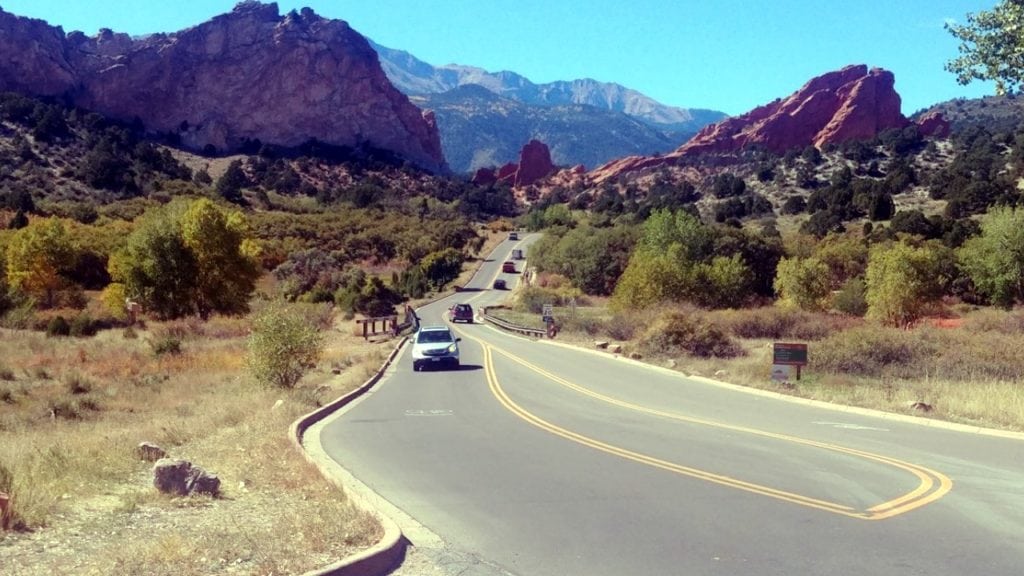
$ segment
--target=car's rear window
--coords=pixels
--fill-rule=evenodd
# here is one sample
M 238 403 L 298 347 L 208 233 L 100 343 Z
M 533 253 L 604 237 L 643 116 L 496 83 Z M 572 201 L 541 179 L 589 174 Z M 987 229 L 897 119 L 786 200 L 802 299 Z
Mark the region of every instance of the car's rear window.
M 452 338 L 450 332 L 446 330 L 432 330 L 430 331 L 421 331 L 417 338 L 417 343 L 434 343 L 451 342 Z

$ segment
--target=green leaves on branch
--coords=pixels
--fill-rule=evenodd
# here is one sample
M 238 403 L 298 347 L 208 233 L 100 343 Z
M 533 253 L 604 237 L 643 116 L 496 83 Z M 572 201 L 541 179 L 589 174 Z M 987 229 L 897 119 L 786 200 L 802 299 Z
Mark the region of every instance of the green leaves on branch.
M 792 258 L 783 258 L 778 265 L 774 286 L 779 298 L 780 304 L 810 311 L 819 311 L 827 308 L 830 291 L 828 266 L 815 257 L 804 258 L 794 257 Z
M 945 70 L 956 74 L 958 83 L 965 85 L 975 80 L 994 81 L 996 85 L 996 93 L 1000 95 L 1016 92 L 1024 81 L 1024 0 L 1002 0 L 991 10 L 967 15 L 967 24 L 947 23 L 944 28 L 961 42 L 958 48 L 960 56 L 946 63 Z

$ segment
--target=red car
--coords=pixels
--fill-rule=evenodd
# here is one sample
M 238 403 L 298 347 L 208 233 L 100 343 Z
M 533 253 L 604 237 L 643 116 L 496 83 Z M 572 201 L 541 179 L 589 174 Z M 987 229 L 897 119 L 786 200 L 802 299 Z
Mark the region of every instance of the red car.
M 515 263 L 512 261 L 505 261 L 502 266 L 502 273 L 516 273 Z
M 456 304 L 449 309 L 449 318 L 451 322 L 461 322 L 473 323 L 474 313 L 470 304 Z

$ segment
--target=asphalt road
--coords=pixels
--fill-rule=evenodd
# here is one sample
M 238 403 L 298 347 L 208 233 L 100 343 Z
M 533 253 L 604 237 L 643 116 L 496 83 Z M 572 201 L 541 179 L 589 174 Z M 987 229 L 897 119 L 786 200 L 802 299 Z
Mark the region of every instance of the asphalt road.
M 431 551 L 451 574 L 586 575 L 660 574 L 807 575 L 1020 575 L 1024 569 L 1024 441 L 973 434 L 796 403 L 725 387 L 606 355 L 518 337 L 481 324 L 460 325 L 462 369 L 413 373 L 407 348 L 379 385 L 324 428 L 320 437 L 327 452 L 346 469 L 446 544 Z M 458 294 L 420 310 L 424 323 L 443 323 L 443 312 L 454 302 L 469 302 L 476 307 L 501 300 L 506 293 L 486 289 L 497 276 L 514 285 L 519 275 L 500 274 L 500 264 L 517 242 L 505 241 L 467 287 L 485 289 Z

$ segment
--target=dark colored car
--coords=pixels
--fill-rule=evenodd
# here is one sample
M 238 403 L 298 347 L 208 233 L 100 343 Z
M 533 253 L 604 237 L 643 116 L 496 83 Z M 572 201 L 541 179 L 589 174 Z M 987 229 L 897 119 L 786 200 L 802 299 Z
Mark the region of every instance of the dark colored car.
M 474 318 L 474 313 L 470 304 L 456 304 L 449 309 L 449 319 L 453 322 L 465 322 L 472 323 Z
M 494 280 L 493 285 L 493 289 L 498 290 L 503 290 L 507 289 L 506 280 L 498 278 Z
M 505 261 L 502 266 L 502 273 L 516 273 L 515 263 L 512 261 Z
M 520 238 L 517 232 L 514 231 L 509 233 L 508 239 L 512 241 L 516 241 Z

